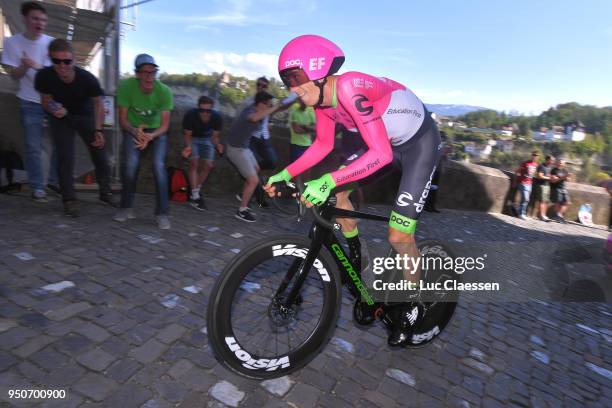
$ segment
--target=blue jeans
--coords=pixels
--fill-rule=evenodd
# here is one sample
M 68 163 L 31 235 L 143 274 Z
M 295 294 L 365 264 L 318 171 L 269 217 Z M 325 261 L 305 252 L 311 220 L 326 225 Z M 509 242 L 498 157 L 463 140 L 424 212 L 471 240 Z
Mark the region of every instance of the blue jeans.
M 167 173 L 165 163 L 165 159 L 167 151 L 167 134 L 161 135 L 150 142 L 146 149 L 142 151 L 136 148 L 132 135 L 124 132 L 123 137 L 123 145 L 121 171 L 122 179 L 122 185 L 121 208 L 133 208 L 134 200 L 134 195 L 136 191 L 137 178 L 140 162 L 141 153 L 152 150 L 153 154 L 153 170 L 156 187 L 156 200 L 155 215 L 167 215 L 169 211 L 169 197 Z
M 278 157 L 276 151 L 274 147 L 271 143 L 269 139 L 264 139 L 253 137 L 251 137 L 250 142 L 250 148 L 255 154 L 258 160 L 259 165 L 261 170 L 270 170 L 275 168 L 278 161 Z
M 529 185 L 519 184 L 518 189 L 521 193 L 521 199 L 519 209 L 519 215 L 526 215 L 526 213 L 527 207 L 529 202 L 532 189 L 532 185 Z
M 20 112 L 21 116 L 21 121 L 24 131 L 25 155 L 25 168 L 28 174 L 28 179 L 30 187 L 33 191 L 40 191 L 45 189 L 44 174 L 42 167 L 43 135 L 44 137 L 43 122 L 45 114 L 41 104 L 29 101 L 21 100 Z M 53 148 L 49 172 L 48 182 L 57 185 L 58 181 L 57 166 L 57 156 L 55 148 Z

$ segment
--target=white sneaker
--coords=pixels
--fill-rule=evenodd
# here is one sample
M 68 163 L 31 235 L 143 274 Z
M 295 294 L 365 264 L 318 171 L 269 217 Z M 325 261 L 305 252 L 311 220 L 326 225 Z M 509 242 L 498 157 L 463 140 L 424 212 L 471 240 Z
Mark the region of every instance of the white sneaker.
M 159 215 L 156 217 L 159 229 L 166 230 L 170 229 L 171 228 L 171 224 L 167 215 Z
M 124 222 L 129 219 L 133 219 L 136 217 L 133 213 L 133 209 L 131 208 L 123 208 L 119 210 L 119 211 L 113 218 L 115 221 L 120 222 Z
M 526 215 L 522 214 L 518 217 L 523 220 L 528 220 L 528 217 Z
M 31 197 L 33 201 L 40 203 L 47 203 L 48 201 L 47 196 L 44 190 L 36 190 L 32 193 Z

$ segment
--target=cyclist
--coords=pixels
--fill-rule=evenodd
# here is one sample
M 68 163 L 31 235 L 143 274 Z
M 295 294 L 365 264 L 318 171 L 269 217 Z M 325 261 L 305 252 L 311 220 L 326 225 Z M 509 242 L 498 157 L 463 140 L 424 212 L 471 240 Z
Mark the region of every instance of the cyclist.
M 389 79 L 352 71 L 334 76 L 345 60 L 342 50 L 328 39 L 315 35 L 304 35 L 295 38 L 285 45 L 280 54 L 278 64 L 279 75 L 286 86 L 307 105 L 316 108 L 316 139 L 303 155 L 279 173 L 271 177 L 265 188 L 270 197 L 276 195 L 272 183 L 290 180 L 321 161 L 333 149 L 335 123 L 339 122 L 349 130 L 358 131 L 367 146 L 366 150 L 352 157 L 339 169 L 307 183 L 302 199 L 308 207 L 325 201 L 333 189 L 365 178 L 379 172 L 393 162 L 401 168 L 402 176 L 394 207 L 390 217 L 388 240 L 398 254 L 416 258 L 419 254 L 414 237 L 417 220 L 424 207 L 433 175 L 437 165 L 442 145 L 438 129 L 423 103 L 406 86 Z M 423 317 L 423 307 L 417 300 L 419 292 L 414 289 L 401 307 L 401 318 L 387 341 L 391 346 L 406 345 Z M 355 244 L 358 232 L 355 220 L 339 220 L 343 233 L 349 242 Z M 349 191 L 337 193 L 337 207 L 352 210 L 353 206 L 348 199 Z M 408 281 L 419 282 L 420 270 L 404 269 L 404 278 Z

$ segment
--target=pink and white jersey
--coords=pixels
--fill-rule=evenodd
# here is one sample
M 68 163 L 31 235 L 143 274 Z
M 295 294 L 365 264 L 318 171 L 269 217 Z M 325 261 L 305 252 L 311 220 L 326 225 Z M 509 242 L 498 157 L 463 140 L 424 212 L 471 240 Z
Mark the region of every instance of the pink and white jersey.
M 359 131 L 369 150 L 348 166 L 331 173 L 337 186 L 364 178 L 374 173 L 393 160 L 392 147 L 400 146 L 408 141 L 419 131 L 425 119 L 426 111 L 423 104 L 414 93 L 401 84 L 389 79 L 376 77 L 357 72 L 348 72 L 337 77 L 334 92 L 332 107 L 320 107 L 316 109 L 316 137 L 310 148 L 297 160 L 287 167 L 288 172 L 294 177 L 313 166 L 333 150 L 335 122 L 339 122 L 351 131 Z

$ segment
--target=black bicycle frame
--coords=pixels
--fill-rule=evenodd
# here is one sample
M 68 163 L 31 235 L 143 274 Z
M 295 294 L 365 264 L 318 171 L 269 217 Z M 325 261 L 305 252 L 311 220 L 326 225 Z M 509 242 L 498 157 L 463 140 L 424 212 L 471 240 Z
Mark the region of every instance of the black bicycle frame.
M 282 302 L 285 307 L 290 307 L 295 301 L 322 246 L 326 247 L 332 255 L 340 271 L 345 273 L 349 277 L 348 284 L 353 286 L 355 293 L 361 294 L 363 301 L 370 305 L 374 305 L 374 300 L 361 280 L 360 271 L 356 271 L 345 252 L 342 246 L 332 231 L 339 228 L 330 222 L 334 218 L 357 218 L 389 222 L 389 217 L 385 216 L 341 209 L 335 207 L 336 200 L 334 196 L 322 205 L 319 214 L 314 209 L 315 220 L 310 231 L 311 245 L 305 259 L 292 264 L 276 294 L 277 296 L 284 292 L 288 285 L 297 273 L 297 279 Z

